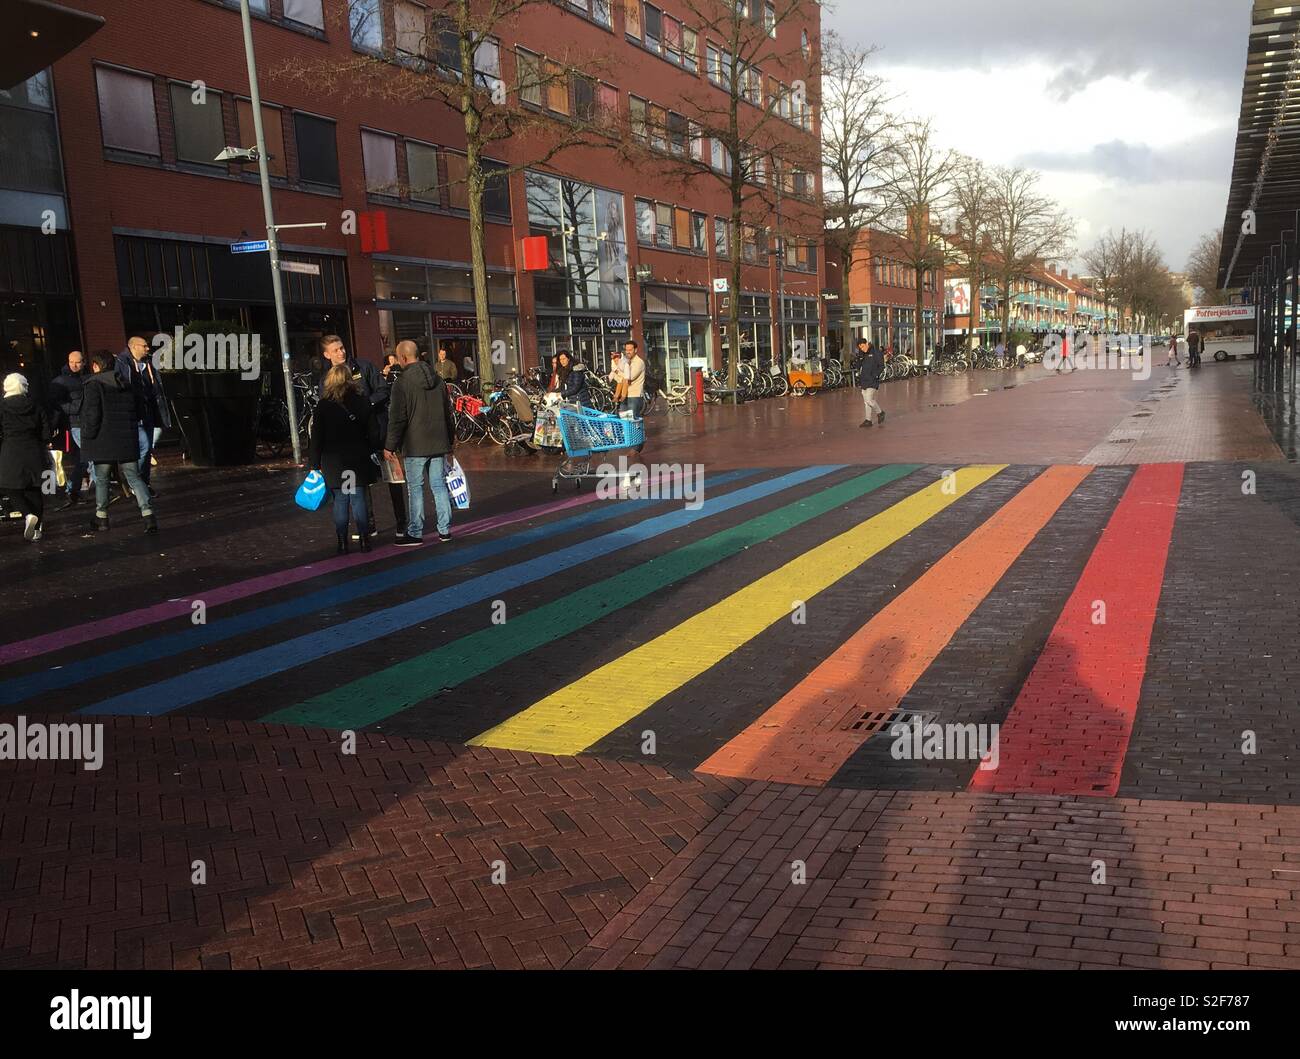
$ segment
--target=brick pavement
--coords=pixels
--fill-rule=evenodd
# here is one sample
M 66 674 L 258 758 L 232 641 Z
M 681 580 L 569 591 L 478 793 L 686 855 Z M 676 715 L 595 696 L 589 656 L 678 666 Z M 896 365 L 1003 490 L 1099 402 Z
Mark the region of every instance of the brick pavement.
M 112 736 L 105 770 L 6 761 L 0 776 L 0 966 L 128 967 L 1163 966 L 1299 967 L 1300 789 L 1296 774 L 1294 557 L 1300 530 L 1300 475 L 1261 429 L 1238 366 L 1207 366 L 1200 374 L 1141 382 L 1112 374 L 968 376 L 894 387 L 885 431 L 856 431 L 852 392 L 706 412 L 709 435 L 683 417 L 657 421 L 659 453 L 749 472 L 708 489 L 703 515 L 636 536 L 673 504 L 607 506 L 570 492 L 554 504 L 540 459 L 509 461 L 493 450 L 467 452 L 481 531 L 452 545 L 340 564 L 330 557 L 328 520 L 294 510 L 287 467 L 204 472 L 164 465 L 165 533 L 84 539 L 68 514 L 57 515 L 41 548 L 0 546 L 0 575 L 8 577 L 4 642 L 48 634 L 51 641 L 2 669 L 8 712 L 47 719 L 171 678 L 199 695 L 171 717 L 99 717 Z M 879 717 L 848 738 L 849 758 L 808 787 L 692 772 L 962 544 L 976 558 L 980 528 L 1045 474 L 1040 455 L 1091 465 L 1119 431 L 1130 461 L 1195 460 L 1186 465 L 1131 732 L 1107 751 L 1122 761 L 1117 798 L 969 792 L 973 761 L 895 761 Z M 464 746 L 465 742 L 870 520 L 884 520 L 952 468 L 981 458 L 1013 463 L 845 572 L 808 601 L 806 622 L 776 622 L 571 758 Z M 910 662 L 899 689 L 877 673 L 902 712 L 945 724 L 1005 721 L 1136 471 L 1129 466 L 1093 466 L 925 663 Z M 358 732 L 358 753 L 343 755 L 337 730 L 265 723 L 273 711 L 452 644 L 493 643 L 492 598 L 439 610 L 392 634 L 368 635 L 379 611 L 487 577 L 511 616 L 576 613 L 583 589 L 582 620 Z M 204 682 L 229 663 L 307 634 L 320 656 L 207 695 Z M 885 459 L 909 464 L 887 484 L 834 505 L 817 505 Z M 69 623 L 118 622 L 125 609 L 146 617 L 108 636 L 57 646 Z M 793 523 L 712 557 L 721 540 L 761 520 Z M 202 630 L 190 623 L 186 600 L 229 586 Z M 933 636 L 900 616 L 888 631 L 903 652 Z M 768 489 L 765 483 L 814 463 L 847 465 Z M 600 586 L 649 578 L 632 607 Z M 552 555 L 591 543 L 590 559 L 549 572 Z M 673 576 L 675 555 L 709 559 Z M 807 885 L 792 882 L 792 861 L 807 863 Z M 181 600 L 155 621 L 139 610 Z M 207 882 L 191 882 L 195 859 L 205 861 Z M 992 377 L 1015 388 L 981 393 Z M 48 678 L 50 691 L 13 691 Z

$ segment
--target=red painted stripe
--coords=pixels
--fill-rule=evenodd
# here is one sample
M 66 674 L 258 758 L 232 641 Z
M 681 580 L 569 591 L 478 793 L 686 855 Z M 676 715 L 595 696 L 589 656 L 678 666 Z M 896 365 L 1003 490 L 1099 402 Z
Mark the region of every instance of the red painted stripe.
M 1145 669 L 1183 477 L 1182 464 L 1155 464 L 1139 466 L 1111 517 L 1078 582 L 999 733 L 997 768 L 975 771 L 969 789 L 992 792 L 1031 792 L 1058 795 L 1115 795 L 1132 729 Z M 1094 623 L 1098 602 L 1105 605 L 1105 623 Z

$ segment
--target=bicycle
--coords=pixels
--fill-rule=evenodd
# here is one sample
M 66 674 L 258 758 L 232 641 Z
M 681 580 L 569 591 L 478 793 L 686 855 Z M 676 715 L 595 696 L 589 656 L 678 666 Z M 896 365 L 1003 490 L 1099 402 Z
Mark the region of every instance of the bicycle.
M 670 384 L 666 393 L 661 387 L 657 392 L 657 397 L 662 398 L 667 409 L 671 411 L 678 411 L 688 414 L 695 411 L 698 406 L 694 387 L 683 384 Z

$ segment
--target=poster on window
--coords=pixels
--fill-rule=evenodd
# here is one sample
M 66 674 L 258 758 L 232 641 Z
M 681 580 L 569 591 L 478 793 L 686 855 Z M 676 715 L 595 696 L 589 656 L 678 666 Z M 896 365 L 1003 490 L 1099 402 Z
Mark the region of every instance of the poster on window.
M 630 306 L 628 294 L 628 258 L 622 194 L 597 189 L 596 196 L 597 229 L 603 237 L 598 240 L 598 258 L 600 285 L 599 309 L 607 311 L 627 311 Z
M 945 280 L 947 308 L 947 314 L 961 316 L 968 315 L 970 311 L 971 286 L 968 281 L 956 279 Z

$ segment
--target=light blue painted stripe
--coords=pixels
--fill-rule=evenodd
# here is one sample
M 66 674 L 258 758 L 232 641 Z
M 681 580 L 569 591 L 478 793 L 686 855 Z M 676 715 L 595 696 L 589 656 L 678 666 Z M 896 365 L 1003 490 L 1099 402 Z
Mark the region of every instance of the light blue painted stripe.
M 705 501 L 698 510 L 679 509 L 533 559 L 517 563 L 400 604 L 115 696 L 77 711 L 82 714 L 162 715 L 318 659 L 329 660 L 335 653 L 394 634 L 437 617 L 610 554 L 842 469 L 839 464 L 806 468 Z
M 527 530 L 452 551 L 443 550 L 434 558 L 396 566 L 382 572 L 348 581 L 283 602 L 262 607 L 200 626 L 187 625 L 180 630 L 158 632 L 151 639 L 104 654 L 68 662 L 59 667 L 12 678 L 0 685 L 0 705 L 12 705 L 43 693 L 74 685 L 135 666 L 157 661 L 197 648 L 331 608 L 429 576 L 626 515 L 652 500 L 636 500 L 598 505 L 596 509 Z M 708 477 L 706 487 L 714 487 L 759 473 L 757 469 L 744 469 Z

